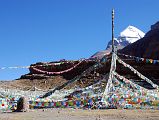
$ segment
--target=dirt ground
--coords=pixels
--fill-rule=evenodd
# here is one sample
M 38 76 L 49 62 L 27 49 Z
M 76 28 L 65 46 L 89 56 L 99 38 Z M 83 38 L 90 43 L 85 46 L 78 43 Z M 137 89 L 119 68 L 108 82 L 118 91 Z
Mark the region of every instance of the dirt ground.
M 159 120 L 159 110 L 88 110 L 70 109 L 52 109 L 44 110 L 41 109 L 37 110 L 31 110 L 27 112 L 11 113 L 0 113 L 0 120 Z

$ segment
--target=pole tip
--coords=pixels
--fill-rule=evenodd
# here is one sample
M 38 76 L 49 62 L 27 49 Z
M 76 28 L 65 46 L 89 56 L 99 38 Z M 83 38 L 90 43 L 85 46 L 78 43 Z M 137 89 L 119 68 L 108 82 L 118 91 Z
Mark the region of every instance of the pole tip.
M 114 13 L 114 7 L 112 10 L 112 13 Z

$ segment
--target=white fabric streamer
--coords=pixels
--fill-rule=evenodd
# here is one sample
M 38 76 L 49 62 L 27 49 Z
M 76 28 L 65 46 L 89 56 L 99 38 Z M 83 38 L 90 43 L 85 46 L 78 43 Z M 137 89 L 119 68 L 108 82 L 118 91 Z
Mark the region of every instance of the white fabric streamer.
M 153 86 L 153 87 L 158 89 L 158 85 L 155 84 L 149 79 L 140 73 L 135 69 L 131 66 L 127 64 L 118 57 L 117 58 L 118 62 L 122 64 L 126 67 L 128 68 L 136 74 L 139 75 L 137 76 L 145 80 Z

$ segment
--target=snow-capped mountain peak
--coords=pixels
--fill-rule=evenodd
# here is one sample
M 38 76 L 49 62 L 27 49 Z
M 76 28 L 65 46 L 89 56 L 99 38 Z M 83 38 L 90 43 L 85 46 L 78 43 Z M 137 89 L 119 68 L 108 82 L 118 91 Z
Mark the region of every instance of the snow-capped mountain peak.
M 130 26 L 130 25 L 120 33 L 119 39 L 124 39 L 130 43 L 136 42 L 137 40 L 143 38 L 145 34 L 146 33 L 144 33 L 140 30 L 133 26 Z
M 122 31 L 118 37 L 119 38 L 115 38 L 114 41 L 114 43 L 117 48 L 117 49 L 121 49 L 130 44 L 135 42 L 140 39 L 144 37 L 145 33 L 144 33 L 140 30 L 133 26 L 130 26 L 130 24 L 127 28 Z M 106 49 L 111 49 L 112 43 L 110 40 L 109 42 Z

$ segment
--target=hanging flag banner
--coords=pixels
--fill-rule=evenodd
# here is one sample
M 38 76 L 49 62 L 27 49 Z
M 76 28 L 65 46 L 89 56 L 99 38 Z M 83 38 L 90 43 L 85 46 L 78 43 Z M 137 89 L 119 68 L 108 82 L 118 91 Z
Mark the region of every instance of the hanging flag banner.
M 85 62 L 92 61 L 96 61 L 96 59 L 94 59 L 88 58 L 90 59 L 85 59 L 75 60 L 65 61 L 53 62 L 47 63 L 49 62 L 44 62 L 40 64 L 38 64 L 34 66 L 21 66 L 7 67 L 0 67 L 0 70 L 9 69 L 23 69 L 35 68 L 35 70 L 37 70 L 37 71 L 45 73 L 45 72 L 42 71 L 37 69 L 37 68 L 34 67 L 36 67 L 40 66 L 38 67 L 52 66 L 58 66 L 64 64 L 73 63 L 74 65 L 75 62 L 79 62 L 79 63 L 75 65 L 71 68 L 70 69 L 70 70 L 68 69 L 69 72 L 71 70 L 82 62 L 83 61 L 87 61 Z M 50 74 L 56 74 L 56 73 L 47 73 Z M 58 73 L 57 71 L 57 75 L 58 74 L 60 74 L 60 72 Z M 65 71 L 60 71 L 63 72 Z
M 57 72 L 50 72 L 42 70 L 38 69 L 40 68 L 33 67 L 31 66 L 32 69 L 38 72 L 45 74 L 51 75 L 56 74 L 57 75 L 58 74 L 62 74 L 68 72 L 72 70 L 82 63 L 84 61 L 79 61 L 79 63 L 70 68 L 69 69 Z
M 159 60 L 150 59 L 138 57 L 129 55 L 125 55 L 125 54 L 118 53 L 118 55 L 123 55 L 121 56 L 127 57 L 133 59 L 137 62 L 141 62 L 140 61 L 145 63 L 154 64 L 159 64 Z
M 31 67 L 29 66 L 17 66 L 15 67 L 0 67 L 1 70 L 6 69 L 27 69 Z
M 134 83 L 130 80 L 126 78 L 125 77 L 120 75 L 116 72 L 112 73 L 118 78 L 123 80 L 126 84 L 129 84 L 134 87 L 138 89 L 141 89 L 147 91 L 149 90 L 145 88 L 144 87 L 140 86 L 139 85 Z
M 145 80 L 153 86 L 153 87 L 158 89 L 158 85 L 155 84 L 149 79 L 140 73 L 135 69 L 134 68 L 123 61 L 118 57 L 117 58 L 118 62 L 124 65 L 124 67 L 126 67 L 130 69 L 130 70 L 134 72 L 134 74 L 138 75 L 139 78 L 140 76 L 140 78 Z

